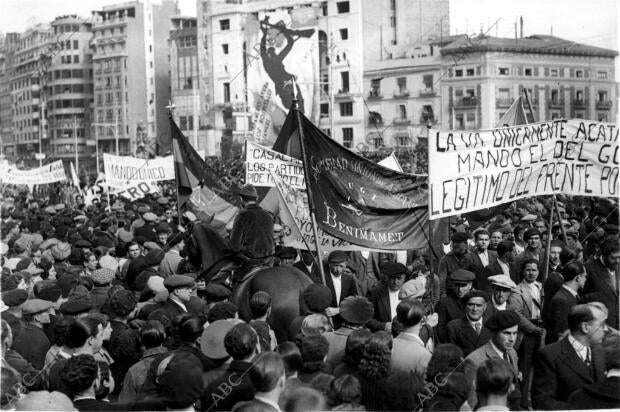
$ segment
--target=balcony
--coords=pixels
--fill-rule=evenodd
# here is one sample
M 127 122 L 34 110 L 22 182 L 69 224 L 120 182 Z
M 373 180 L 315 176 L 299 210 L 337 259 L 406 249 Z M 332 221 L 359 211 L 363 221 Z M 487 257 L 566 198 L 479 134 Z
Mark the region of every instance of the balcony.
M 505 108 L 510 107 L 511 103 L 512 105 L 513 100 L 509 98 L 500 98 L 496 99 L 496 107 L 499 108 Z
M 551 109 L 562 109 L 564 106 L 564 102 L 558 99 L 550 99 L 548 103 L 548 107 Z
M 475 107 L 479 104 L 479 100 L 477 96 L 466 96 L 459 99 L 457 97 L 454 102 L 454 106 L 458 108 L 464 108 Z
M 426 89 L 421 89 L 419 95 L 421 97 L 433 97 L 437 95 L 437 91 L 432 88 L 424 88 Z
M 406 125 L 410 125 L 411 124 L 411 120 L 409 118 L 403 117 L 398 117 L 393 119 L 393 125 L 398 126 Z
M 603 100 L 599 100 L 597 101 L 596 102 L 596 109 L 599 110 L 609 110 L 611 109 L 613 105 L 612 101 Z
M 380 90 L 378 89 L 374 89 L 376 90 L 371 90 L 368 95 L 368 100 L 378 100 L 383 99 L 383 97 Z
M 585 109 L 586 107 L 586 103 L 584 99 L 574 99 L 573 101 L 573 105 L 575 109 Z
M 384 125 L 384 121 L 381 119 L 377 119 L 369 118 L 367 124 L 368 127 L 383 127 Z
M 393 96 L 396 99 L 404 98 L 408 98 L 410 94 L 408 90 L 404 89 L 402 89 L 400 90 L 394 91 Z

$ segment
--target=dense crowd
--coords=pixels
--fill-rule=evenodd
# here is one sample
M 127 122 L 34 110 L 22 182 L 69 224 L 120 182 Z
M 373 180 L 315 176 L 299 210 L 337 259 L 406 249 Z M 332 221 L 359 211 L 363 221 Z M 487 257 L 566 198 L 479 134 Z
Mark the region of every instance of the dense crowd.
M 618 267 L 620 263 L 617 204 L 603 199 L 560 197 L 556 219 L 551 219 L 553 201 L 535 197 L 510 204 L 487 219 L 463 216 L 450 227 L 450 242 L 444 251 L 417 250 L 390 252 L 337 250 L 320 257 L 282 245 L 279 221 L 257 206 L 255 189 L 244 185 L 239 192 L 244 207 L 231 230 L 230 249 L 263 266 L 285 266 L 304 273 L 313 281 L 300 292 L 301 310 L 289 325 L 273 325 L 273 296 L 264 291 L 252 291 L 246 303 L 234 300 L 235 273 L 216 274 L 223 282 L 206 282 L 199 267 L 189 258 L 185 248 L 190 227 L 198 222 L 190 211 L 178 217 L 175 194 L 169 189 L 132 203 L 108 195 L 89 205 L 72 187 L 61 185 L 33 193 L 24 188 L 4 187 L 1 215 L 1 409 L 22 410 L 231 410 L 236 411 L 375 410 L 499 410 L 620 408 L 620 337 L 618 333 Z M 236 276 L 243 278 L 255 269 L 247 263 Z M 248 307 L 250 316 L 239 316 L 242 303 Z M 284 338 L 273 330 L 285 328 Z

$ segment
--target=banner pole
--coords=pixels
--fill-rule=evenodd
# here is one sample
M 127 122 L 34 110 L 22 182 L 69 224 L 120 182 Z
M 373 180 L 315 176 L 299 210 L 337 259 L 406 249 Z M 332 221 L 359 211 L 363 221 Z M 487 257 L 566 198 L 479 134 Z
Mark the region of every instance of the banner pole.
M 177 223 L 179 227 L 182 227 L 182 222 L 181 205 L 179 193 L 179 185 L 178 176 L 176 172 L 175 174 L 176 197 L 177 199 Z M 171 132 L 171 136 L 175 139 L 172 125 L 173 119 L 173 115 L 174 105 L 170 102 L 169 106 L 167 106 L 168 112 L 169 123 Z M 173 160 L 174 162 L 174 157 Z
M 322 257 L 318 235 L 317 225 L 314 206 L 310 186 L 306 180 L 306 188 L 308 196 L 308 202 L 310 214 L 312 222 L 313 232 L 315 241 L 315 245 L 317 253 L 317 263 L 319 267 L 321 278 L 323 285 L 326 285 L 325 273 L 322 261 Z M 298 102 L 295 96 L 291 110 L 295 110 L 296 119 L 297 121 L 297 126 L 300 142 L 300 146 L 302 154 L 302 158 L 306 159 L 305 152 L 304 135 L 301 123 L 300 114 L 298 110 Z M 303 161 L 306 176 L 310 178 L 311 174 L 306 169 L 306 163 Z M 293 81 L 293 89 L 295 90 L 296 85 Z
M 560 213 L 559 206 L 555 194 L 553 194 L 553 198 L 554 206 L 556 213 L 557 213 L 561 231 L 564 241 L 562 242 L 566 243 L 567 236 L 566 238 L 566 232 L 563 225 L 562 221 L 562 217 Z
M 554 209 L 552 205 L 549 220 L 549 224 L 547 230 L 547 238 L 546 245 L 545 262 L 544 271 L 540 271 L 544 275 L 544 279 L 541 279 L 541 282 L 545 282 L 547 278 L 550 259 L 550 253 L 551 239 L 553 219 L 553 215 Z M 556 195 L 553 195 L 554 200 Z

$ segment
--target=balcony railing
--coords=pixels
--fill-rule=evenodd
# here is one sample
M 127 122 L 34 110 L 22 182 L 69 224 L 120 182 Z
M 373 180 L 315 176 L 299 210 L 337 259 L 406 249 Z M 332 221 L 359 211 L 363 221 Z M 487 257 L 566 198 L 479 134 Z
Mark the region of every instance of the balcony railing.
M 573 106 L 576 108 L 584 108 L 586 107 L 586 103 L 584 99 L 574 99 L 573 102 Z
M 402 90 L 398 90 L 394 91 L 393 96 L 395 98 L 408 98 L 410 94 L 408 90 L 404 89 L 400 89 Z
M 369 93 L 368 98 L 369 100 L 378 99 L 382 99 L 383 97 L 380 90 L 371 90 Z
M 513 100 L 509 98 L 498 98 L 496 101 L 496 107 L 500 108 L 504 107 L 503 108 L 509 107 L 512 104 Z
M 599 110 L 609 110 L 611 109 L 613 105 L 612 101 L 604 101 L 600 100 L 596 102 L 596 109 Z
M 563 108 L 564 104 L 565 103 L 561 100 L 557 99 L 550 99 L 548 103 L 549 108 Z
M 454 104 L 455 107 L 475 107 L 479 104 L 479 100 L 477 96 L 466 96 L 459 99 L 455 99 Z
M 394 118 L 393 123 L 395 125 L 408 125 L 412 122 L 411 121 L 409 118 L 403 117 L 396 117 L 398 118 Z
M 429 97 L 436 96 L 437 92 L 432 88 L 426 88 L 420 90 L 420 97 Z

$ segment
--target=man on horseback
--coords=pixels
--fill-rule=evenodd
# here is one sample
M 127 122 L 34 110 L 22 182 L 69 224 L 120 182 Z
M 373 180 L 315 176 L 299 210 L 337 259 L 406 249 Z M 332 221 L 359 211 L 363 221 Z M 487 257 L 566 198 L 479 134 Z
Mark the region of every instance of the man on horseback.
M 229 243 L 231 250 L 238 253 L 245 262 L 238 270 L 235 277 L 235 281 L 239 281 L 254 268 L 260 266 L 271 266 L 275 249 L 273 234 L 274 230 L 273 216 L 268 212 L 263 209 L 256 203 L 258 196 L 255 188 L 252 184 L 247 184 L 238 188 L 238 193 L 241 199 L 241 203 L 243 207 L 236 216 L 231 233 Z

